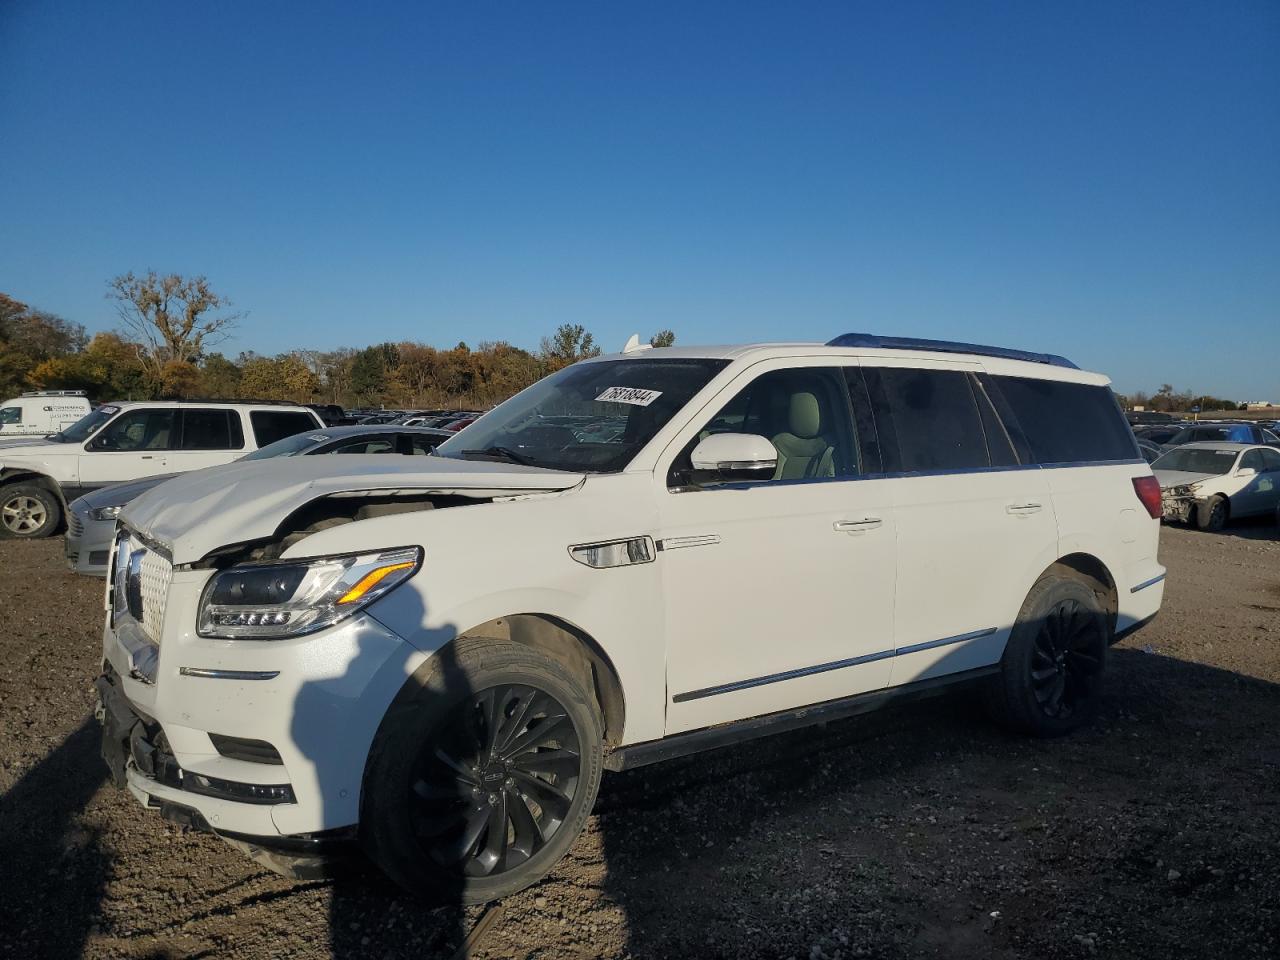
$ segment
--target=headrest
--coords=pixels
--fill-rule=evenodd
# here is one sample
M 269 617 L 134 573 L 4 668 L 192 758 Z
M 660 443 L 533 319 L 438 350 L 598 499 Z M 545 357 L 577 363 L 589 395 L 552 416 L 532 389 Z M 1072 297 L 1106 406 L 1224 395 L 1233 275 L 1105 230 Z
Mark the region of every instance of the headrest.
M 821 423 L 819 403 L 815 394 L 808 392 L 796 392 L 791 395 L 788 418 L 789 432 L 802 439 L 812 439 L 820 433 Z

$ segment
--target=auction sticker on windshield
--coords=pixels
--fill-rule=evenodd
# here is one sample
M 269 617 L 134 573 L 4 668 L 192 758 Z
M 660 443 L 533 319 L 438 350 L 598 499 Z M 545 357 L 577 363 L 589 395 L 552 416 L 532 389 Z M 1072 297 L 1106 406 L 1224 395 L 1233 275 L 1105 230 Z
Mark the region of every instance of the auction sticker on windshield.
M 598 402 L 614 402 L 646 407 L 662 395 L 662 391 L 631 387 L 614 386 L 608 388 L 595 398 Z

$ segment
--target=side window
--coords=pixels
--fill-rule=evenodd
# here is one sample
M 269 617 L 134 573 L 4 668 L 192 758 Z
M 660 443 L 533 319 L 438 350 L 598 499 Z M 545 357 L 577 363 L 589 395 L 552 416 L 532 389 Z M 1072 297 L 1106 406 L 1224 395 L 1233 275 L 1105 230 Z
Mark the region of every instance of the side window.
M 121 452 L 169 449 L 174 433 L 176 411 L 172 409 L 149 409 L 125 412 L 107 425 L 94 439 L 90 445 L 91 450 Z
M 325 452 L 334 454 L 380 454 L 396 452 L 393 438 L 385 436 L 375 436 L 373 437 L 362 437 L 337 445 Z
M 0 424 L 16 424 L 22 422 L 22 408 L 17 406 L 0 409 Z
M 1260 473 L 1265 471 L 1266 467 L 1262 450 L 1251 450 L 1244 454 L 1240 462 L 1240 468 L 1252 468 Z
M 963 371 L 881 367 L 864 369 L 887 472 L 946 471 L 987 467 L 991 465 L 979 410 L 969 375 Z
M 690 482 L 692 449 L 708 435 L 730 432 L 757 434 L 770 440 L 779 457 L 773 480 L 831 479 L 858 475 L 858 458 L 848 394 L 842 371 L 835 368 L 799 368 L 766 372 L 752 381 L 715 414 L 675 460 L 668 482 L 678 486 Z
M 223 409 L 183 409 L 181 413 L 182 427 L 180 449 L 193 451 L 206 450 L 225 450 L 242 449 L 244 445 L 243 433 L 237 412 Z
M 1261 431 L 1262 437 L 1262 442 L 1270 444 L 1276 443 L 1280 443 L 1280 438 L 1273 432 L 1264 429 Z
M 1135 439 L 1109 387 L 1021 377 L 994 376 L 990 379 L 1004 399 L 1029 447 L 1034 463 L 1047 464 L 1134 460 L 1138 458 Z
M 262 447 L 286 437 L 317 428 L 316 420 L 311 415 L 298 411 L 281 411 L 255 410 L 250 413 L 250 419 L 257 446 Z
M 436 446 L 443 441 L 428 435 L 419 434 L 408 436 L 409 445 L 411 454 L 418 456 L 432 454 Z
M 1271 472 L 1276 471 L 1280 471 L 1280 451 L 1268 449 L 1260 451 L 1263 461 L 1265 470 Z

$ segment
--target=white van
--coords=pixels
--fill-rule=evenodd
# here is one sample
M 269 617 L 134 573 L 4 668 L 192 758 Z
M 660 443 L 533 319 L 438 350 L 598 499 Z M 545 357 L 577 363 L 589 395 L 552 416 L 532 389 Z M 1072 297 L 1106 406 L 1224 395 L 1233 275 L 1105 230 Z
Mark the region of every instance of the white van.
M 91 405 L 83 391 L 41 391 L 24 393 L 0 404 L 0 441 L 12 437 L 44 436 L 57 433 L 81 419 L 91 411 Z
M 104 627 L 103 750 L 115 780 L 160 814 L 220 834 L 278 869 L 353 840 L 406 889 L 478 902 L 514 893 L 552 869 L 584 826 L 604 770 L 622 770 L 972 682 L 1008 725 L 1035 736 L 1066 735 L 1098 712 L 1109 646 L 1153 618 L 1161 605 L 1165 570 L 1156 559 L 1162 496 L 1105 379 L 1054 356 L 931 341 L 846 334 L 827 343 L 632 349 L 571 365 L 514 396 L 423 458 L 338 456 L 237 463 L 175 478 L 130 502 L 120 514 Z

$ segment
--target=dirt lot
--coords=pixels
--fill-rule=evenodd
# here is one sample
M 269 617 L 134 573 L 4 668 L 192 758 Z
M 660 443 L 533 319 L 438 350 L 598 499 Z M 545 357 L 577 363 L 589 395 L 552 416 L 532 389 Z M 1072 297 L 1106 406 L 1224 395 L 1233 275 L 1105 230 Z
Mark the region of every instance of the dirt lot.
M 956 696 L 627 774 L 608 776 L 587 833 L 549 880 L 498 908 L 472 955 L 483 957 L 1126 957 L 1280 956 L 1280 537 L 1271 525 L 1210 534 L 1166 529 L 1161 554 L 1171 571 L 1164 613 L 1155 624 L 1115 649 L 1102 722 L 1083 735 L 1056 742 L 1032 742 L 1002 734 Z M 261 869 L 213 837 L 178 831 L 104 783 L 92 713 L 102 586 L 63 571 L 60 541 L 0 544 L 0 955 L 18 957 L 449 957 L 483 911 L 422 906 L 361 871 L 332 883 L 291 884 Z

